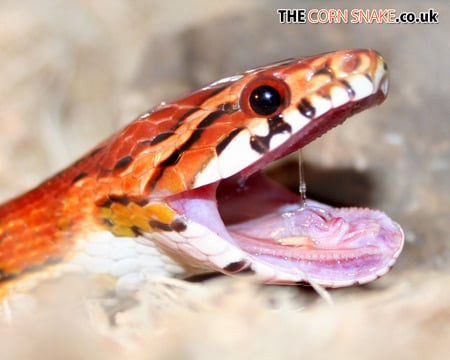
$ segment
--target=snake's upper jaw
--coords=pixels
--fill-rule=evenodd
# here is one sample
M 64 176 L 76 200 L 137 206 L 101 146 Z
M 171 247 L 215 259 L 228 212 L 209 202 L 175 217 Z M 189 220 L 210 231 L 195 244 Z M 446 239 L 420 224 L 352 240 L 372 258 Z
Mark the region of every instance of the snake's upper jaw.
M 258 173 L 243 182 L 236 177 L 193 191 L 187 196 L 171 199 L 170 204 L 184 214 L 184 220 L 189 223 L 188 229 L 179 235 L 189 239 L 189 244 L 180 244 L 180 249 L 190 249 L 184 253 L 210 268 L 227 273 L 252 272 L 262 281 L 273 283 L 315 282 L 326 287 L 338 287 L 366 283 L 383 275 L 393 266 L 403 246 L 403 234 L 400 227 L 380 211 L 356 208 L 335 208 L 309 200 L 303 208 L 298 197 Z

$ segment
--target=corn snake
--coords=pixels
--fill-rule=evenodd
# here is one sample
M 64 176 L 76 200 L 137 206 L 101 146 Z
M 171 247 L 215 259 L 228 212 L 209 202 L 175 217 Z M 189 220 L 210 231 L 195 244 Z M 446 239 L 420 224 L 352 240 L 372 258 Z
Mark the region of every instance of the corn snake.
M 297 196 L 267 179 L 259 171 L 267 164 L 302 147 L 351 115 L 382 102 L 387 95 L 388 77 L 385 61 L 373 50 L 347 50 L 300 59 L 292 59 L 247 71 L 215 82 L 183 98 L 157 106 L 102 143 L 74 164 L 27 193 L 0 206 L 0 295 L 13 291 L 26 291 L 41 281 L 71 270 L 115 277 L 118 289 L 136 286 L 145 272 L 182 277 L 188 274 L 217 271 L 227 274 L 248 273 L 267 283 L 293 284 L 313 281 L 330 288 L 369 282 L 386 273 L 393 265 L 404 245 L 401 227 L 381 212 L 367 209 L 338 209 L 309 200 L 301 207 Z

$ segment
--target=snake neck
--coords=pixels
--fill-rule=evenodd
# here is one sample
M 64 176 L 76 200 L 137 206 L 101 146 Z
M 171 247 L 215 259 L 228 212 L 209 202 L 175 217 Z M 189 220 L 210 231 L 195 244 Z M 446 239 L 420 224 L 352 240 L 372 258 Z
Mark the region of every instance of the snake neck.
M 73 171 L 69 170 L 49 179 L 38 187 L 17 198 L 11 200 L 0 206 L 0 281 L 16 277 L 25 272 L 29 272 L 46 265 L 60 262 L 65 255 L 69 252 L 77 238 L 83 235 L 82 230 L 87 222 L 92 225 L 100 226 L 99 222 L 95 220 L 95 212 L 89 187 L 86 182 L 82 191 L 66 179 L 73 177 Z

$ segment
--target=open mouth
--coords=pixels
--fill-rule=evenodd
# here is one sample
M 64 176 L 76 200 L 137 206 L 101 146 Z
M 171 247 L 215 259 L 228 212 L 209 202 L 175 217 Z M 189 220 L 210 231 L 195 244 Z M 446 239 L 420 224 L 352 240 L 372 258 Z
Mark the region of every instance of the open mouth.
M 192 239 L 190 246 L 195 247 L 199 258 L 214 268 L 225 273 L 252 272 L 264 281 L 274 283 L 314 282 L 327 287 L 339 287 L 370 282 L 388 272 L 395 262 L 403 246 L 403 233 L 400 226 L 380 211 L 360 208 L 336 208 L 310 200 L 302 203 L 300 196 L 291 192 L 263 175 L 260 170 L 268 163 L 300 148 L 356 112 L 382 101 L 385 95 L 381 91 L 355 104 L 346 105 L 329 112 L 311 126 L 301 130 L 296 136 L 252 165 L 232 176 L 167 199 L 168 203 L 184 217 L 184 221 L 193 226 L 182 235 Z M 195 253 L 191 247 L 189 254 Z

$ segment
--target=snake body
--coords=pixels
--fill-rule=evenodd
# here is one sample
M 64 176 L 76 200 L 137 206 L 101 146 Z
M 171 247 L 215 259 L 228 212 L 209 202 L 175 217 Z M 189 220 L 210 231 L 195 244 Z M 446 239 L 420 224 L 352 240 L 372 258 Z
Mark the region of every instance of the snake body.
M 160 104 L 102 143 L 77 162 L 32 190 L 0 206 L 0 292 L 25 291 L 41 281 L 71 270 L 110 275 L 116 279 L 118 288 L 136 285 L 146 272 L 180 277 L 196 273 L 218 271 L 227 274 L 248 273 L 264 282 L 290 284 L 314 281 L 329 288 L 368 282 L 384 274 L 392 267 L 402 248 L 403 236 L 401 228 L 381 212 L 367 209 L 337 209 L 308 200 L 303 206 L 299 203 L 299 197 L 267 179 L 259 171 L 268 163 L 300 148 L 355 113 L 382 102 L 387 95 L 388 81 L 386 64 L 379 54 L 371 50 L 346 50 L 300 59 L 292 59 L 247 71 L 215 82 L 178 100 Z

